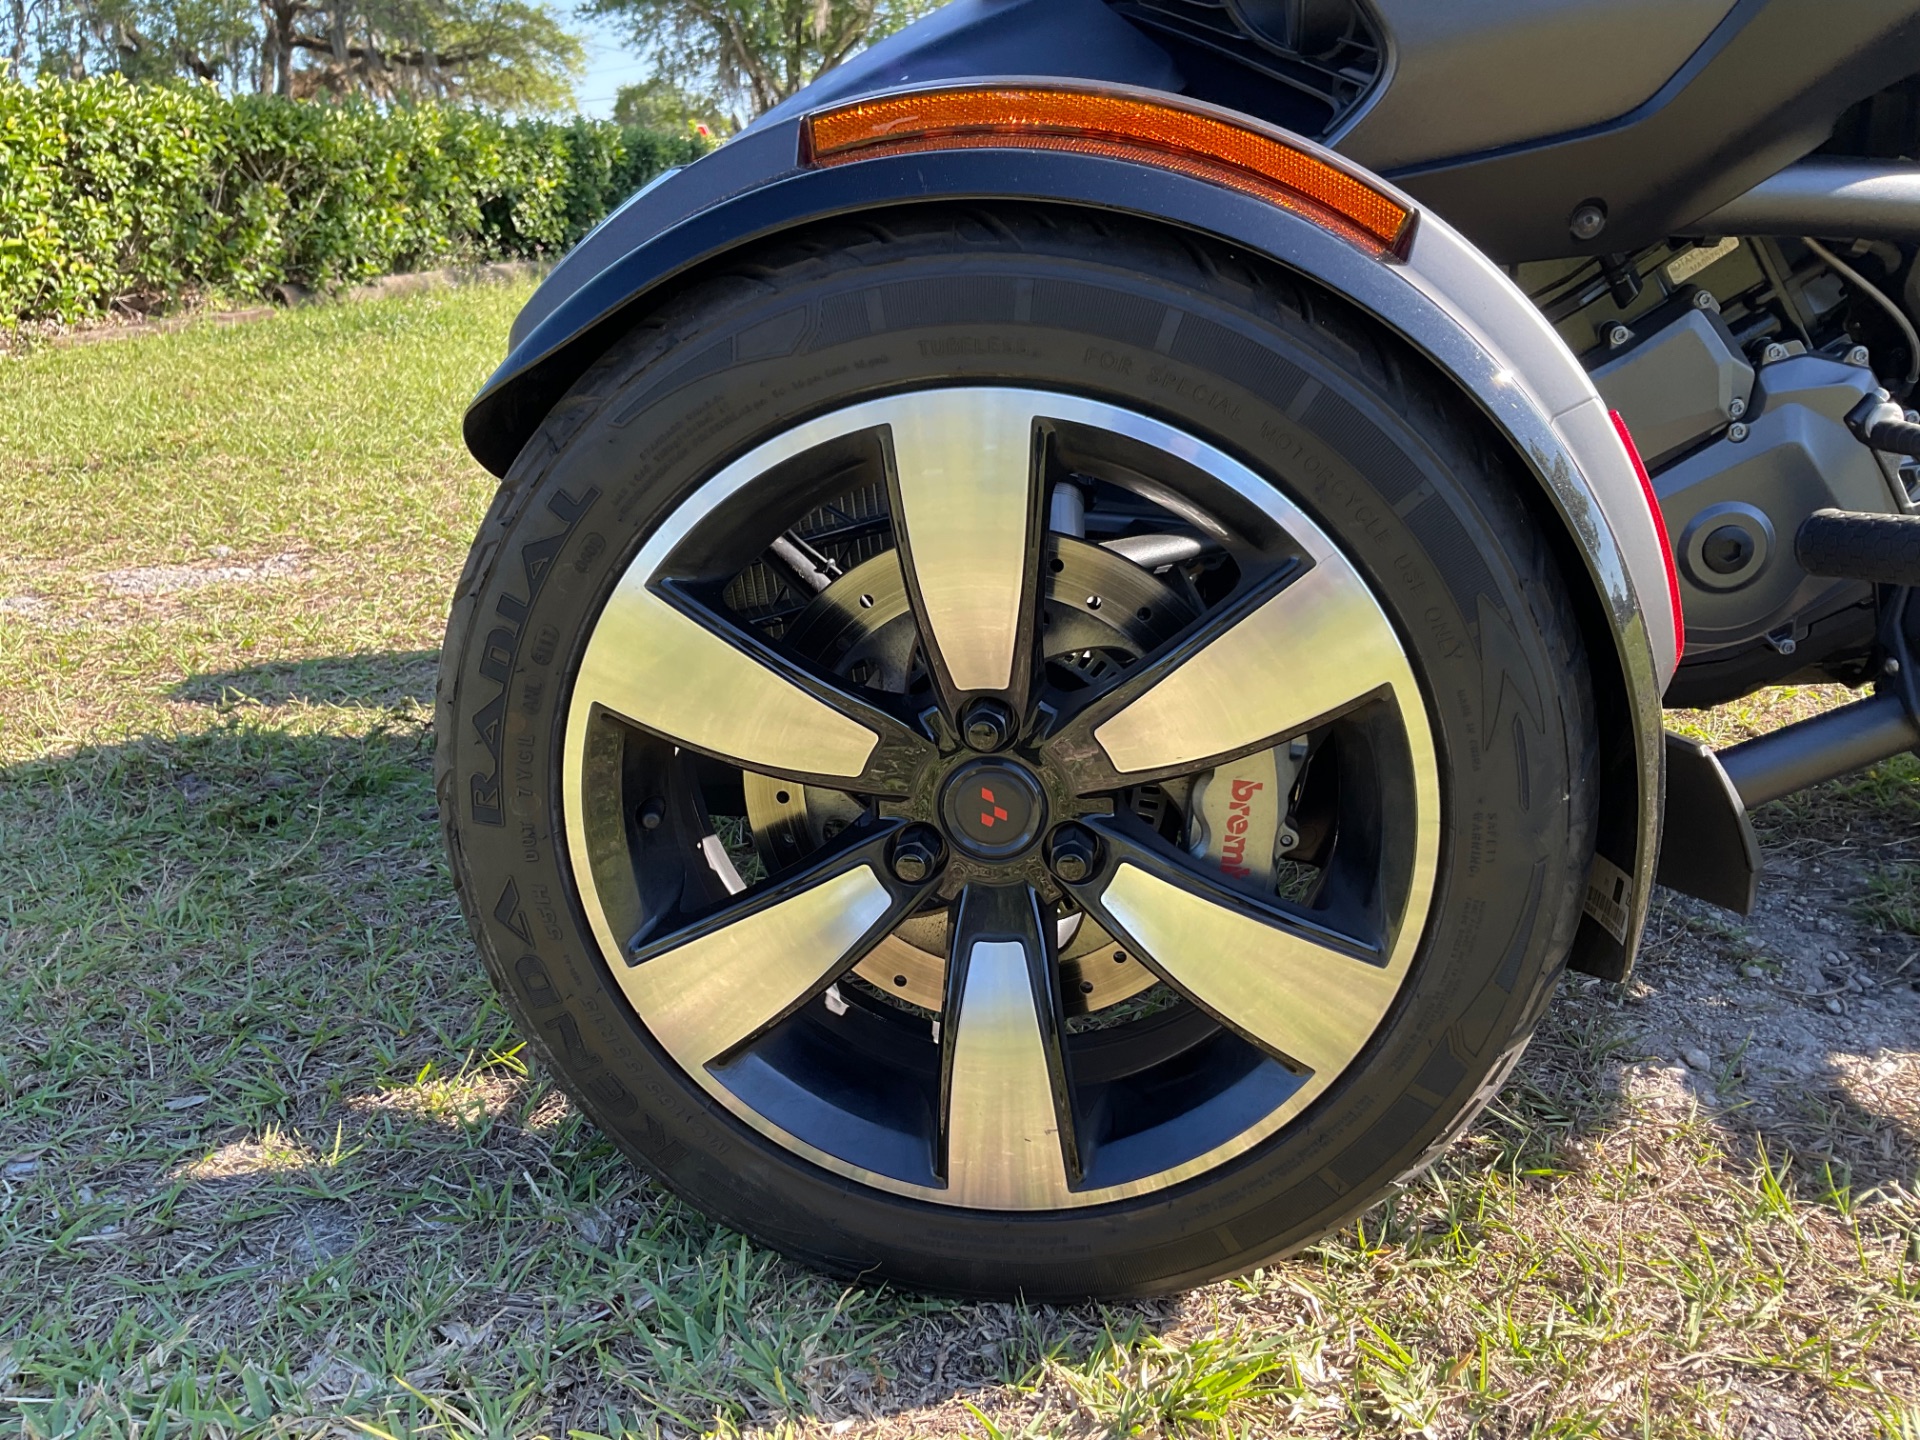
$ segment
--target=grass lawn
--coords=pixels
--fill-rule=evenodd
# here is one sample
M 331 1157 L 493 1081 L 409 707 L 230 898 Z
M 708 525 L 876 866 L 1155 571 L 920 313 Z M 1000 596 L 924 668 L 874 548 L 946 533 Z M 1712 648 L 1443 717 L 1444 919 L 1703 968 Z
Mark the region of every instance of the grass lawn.
M 1154 1435 L 1198 1428 L 1257 1435 L 1920 1436 L 1920 998 L 1911 987 L 1920 946 L 1920 770 L 1905 761 L 1763 814 L 1774 879 L 1749 922 L 1663 895 L 1642 970 L 1624 990 L 1570 979 L 1542 1036 L 1495 1107 L 1435 1173 L 1350 1233 L 1248 1279 L 1149 1304 L 1071 1309 L 953 1303 L 827 1282 L 708 1224 L 631 1168 L 526 1064 L 457 920 L 434 828 L 428 705 L 444 605 L 492 486 L 458 444 L 459 410 L 493 363 L 522 290 L 476 288 L 0 360 L 0 1046 L 0 1429 L 36 1436 L 817 1434 Z M 1727 735 L 1836 696 L 1796 691 L 1688 722 Z

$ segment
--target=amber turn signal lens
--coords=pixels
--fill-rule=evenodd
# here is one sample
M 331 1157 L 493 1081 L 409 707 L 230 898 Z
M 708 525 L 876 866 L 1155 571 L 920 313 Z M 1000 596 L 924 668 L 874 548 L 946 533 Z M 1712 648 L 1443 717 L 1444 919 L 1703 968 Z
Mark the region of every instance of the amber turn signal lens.
M 1267 134 L 1216 116 L 1130 96 L 1100 92 L 1019 87 L 968 87 L 926 90 L 848 103 L 812 114 L 806 122 L 807 160 L 821 167 L 884 156 L 935 150 L 986 148 L 1048 149 L 1112 157 L 1156 166 L 1256 195 L 1333 230 L 1376 254 L 1404 254 L 1413 229 L 1414 213 L 1390 196 L 1316 156 Z

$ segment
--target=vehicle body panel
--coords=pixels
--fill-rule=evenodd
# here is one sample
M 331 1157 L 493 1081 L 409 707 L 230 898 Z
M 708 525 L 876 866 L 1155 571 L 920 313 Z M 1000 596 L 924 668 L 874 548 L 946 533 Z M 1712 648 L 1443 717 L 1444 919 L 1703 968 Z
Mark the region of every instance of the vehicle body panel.
M 1732 0 L 1374 0 L 1374 9 L 1388 38 L 1392 70 L 1371 101 L 1336 137 L 1335 146 L 1376 170 L 1385 170 L 1487 151 L 1610 122 L 1648 102 L 1678 72 L 1734 6 Z
M 1645 103 L 1610 121 L 1580 129 L 1560 128 L 1556 109 L 1542 108 L 1533 139 L 1485 152 L 1391 167 L 1392 178 L 1502 263 L 1636 249 L 1676 232 L 1821 146 L 1848 107 L 1910 74 L 1920 50 L 1920 4 L 1908 0 L 1741 0 L 1678 71 Z M 1575 209 L 1597 201 L 1608 212 L 1605 231 L 1588 242 L 1573 239 L 1568 224 Z M 1362 164 L 1377 165 L 1367 134 L 1357 129 L 1342 149 Z M 1409 111 L 1403 123 L 1415 127 L 1421 115 Z M 1391 91 L 1377 103 L 1392 113 Z M 1382 132 L 1381 156 L 1401 147 L 1387 145 Z

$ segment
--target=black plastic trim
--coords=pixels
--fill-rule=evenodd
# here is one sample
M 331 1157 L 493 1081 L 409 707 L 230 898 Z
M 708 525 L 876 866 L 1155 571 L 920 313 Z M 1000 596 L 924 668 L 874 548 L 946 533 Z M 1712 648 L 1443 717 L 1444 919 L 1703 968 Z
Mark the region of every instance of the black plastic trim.
M 1744 803 L 1710 746 L 1670 732 L 1666 733 L 1667 784 L 1662 839 L 1656 879 L 1662 885 L 1741 914 L 1752 913 L 1763 859 Z

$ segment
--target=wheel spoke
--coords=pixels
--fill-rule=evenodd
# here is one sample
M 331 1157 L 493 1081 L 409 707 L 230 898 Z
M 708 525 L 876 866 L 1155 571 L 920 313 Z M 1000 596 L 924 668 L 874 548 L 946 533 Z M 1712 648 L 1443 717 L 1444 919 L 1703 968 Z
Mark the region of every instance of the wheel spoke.
M 885 845 L 898 826 L 888 825 L 786 880 L 755 891 L 710 916 L 630 949 L 628 964 L 615 966 L 615 977 L 653 1034 L 681 1063 L 693 1067 L 708 1065 L 790 1014 L 852 966 L 922 899 L 929 886 L 903 886 L 892 878 L 883 862 Z
M 930 665 L 950 710 L 967 694 L 983 692 L 1007 694 L 1019 705 L 1028 686 L 1036 601 L 1039 545 L 1043 535 L 1035 415 L 1030 402 L 1016 393 L 959 389 L 940 393 L 940 404 L 903 410 L 890 419 L 893 502 L 897 537 L 910 592 L 926 638 Z
M 1410 672 L 1392 627 L 1364 583 L 1343 558 L 1330 555 L 1305 571 L 1285 572 L 1072 718 L 1046 746 L 1052 759 L 1077 775 L 1083 792 L 1196 771 L 1220 760 L 1297 734 L 1384 690 L 1414 694 Z
M 825 780 L 838 788 L 896 794 L 932 746 L 885 712 L 805 673 L 756 640 L 702 616 L 670 594 L 649 589 L 629 575 L 609 599 L 582 660 L 575 686 L 574 705 L 598 705 L 643 729 L 741 767 L 802 780 Z
M 1386 957 L 1367 942 L 1318 925 L 1303 915 L 1229 890 L 1149 847 L 1129 842 L 1116 827 L 1100 827 L 1113 855 L 1096 881 L 1075 889 L 1076 895 L 1114 935 L 1126 937 L 1138 956 L 1175 988 L 1241 1035 L 1296 1067 L 1328 1079 L 1349 1064 L 1376 1027 L 1401 986 L 1399 971 L 1381 963 Z
M 1027 886 L 971 887 L 962 895 L 954 924 L 944 1016 L 942 1070 L 943 1169 L 951 1202 L 974 1208 L 1013 1209 L 1042 1208 L 1062 1201 L 1078 1171 L 1066 1085 L 1055 965 L 1037 900 Z

